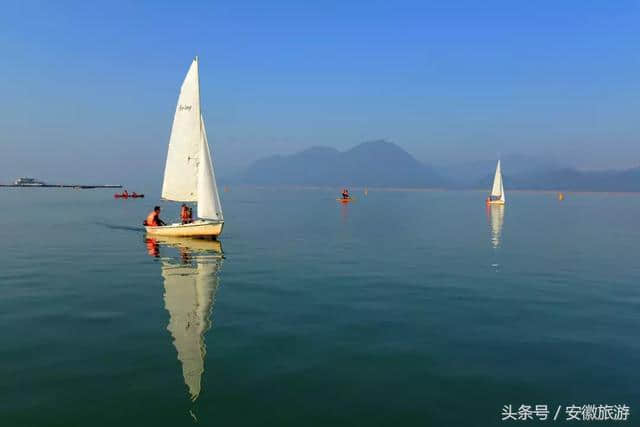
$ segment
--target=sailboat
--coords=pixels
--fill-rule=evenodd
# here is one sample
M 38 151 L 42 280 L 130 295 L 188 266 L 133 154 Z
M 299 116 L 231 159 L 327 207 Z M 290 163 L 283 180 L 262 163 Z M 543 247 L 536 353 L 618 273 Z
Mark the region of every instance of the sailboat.
M 179 202 L 197 202 L 197 220 L 187 224 L 175 223 L 162 226 L 146 226 L 147 233 L 155 236 L 199 237 L 217 238 L 222 232 L 224 221 L 203 117 L 200 105 L 200 90 L 198 64 L 198 57 L 195 57 L 183 82 L 177 104 L 170 137 L 162 190 L 162 199 Z
M 492 188 L 489 196 L 486 201 L 487 204 L 492 205 L 505 205 L 505 196 L 504 192 L 503 181 L 501 171 L 501 164 L 500 160 L 498 160 L 494 178 Z

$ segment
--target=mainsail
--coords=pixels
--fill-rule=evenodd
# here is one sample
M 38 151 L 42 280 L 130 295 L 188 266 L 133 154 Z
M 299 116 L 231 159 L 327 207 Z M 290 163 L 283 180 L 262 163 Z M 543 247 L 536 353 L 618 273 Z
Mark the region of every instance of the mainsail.
M 503 183 L 502 178 L 501 169 L 501 165 L 500 160 L 498 160 L 493 183 L 492 189 L 490 195 L 494 198 L 504 201 L 505 200 Z
M 198 61 L 196 57 L 191 65 L 182 85 L 174 116 L 167 157 L 161 198 L 174 201 L 197 201 L 197 166 L 201 143 L 201 123 L 198 66 Z
M 197 202 L 198 206 L 197 216 L 202 219 L 217 220 L 223 220 L 222 211 L 203 118 L 201 112 L 198 61 L 197 56 L 192 63 L 182 85 L 176 108 L 169 144 L 162 190 L 162 199 L 183 202 Z

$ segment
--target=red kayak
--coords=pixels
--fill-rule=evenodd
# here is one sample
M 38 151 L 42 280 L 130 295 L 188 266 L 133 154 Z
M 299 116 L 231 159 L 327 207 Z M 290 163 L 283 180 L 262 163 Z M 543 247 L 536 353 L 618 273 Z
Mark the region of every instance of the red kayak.
M 125 194 L 119 193 L 121 194 L 114 194 L 114 198 L 122 198 L 126 199 L 129 198 L 144 198 L 144 194 Z

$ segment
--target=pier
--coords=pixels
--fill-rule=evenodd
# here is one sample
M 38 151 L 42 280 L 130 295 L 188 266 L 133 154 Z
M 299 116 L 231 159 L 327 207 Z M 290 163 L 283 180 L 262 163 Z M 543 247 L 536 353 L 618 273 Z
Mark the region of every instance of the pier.
M 97 189 L 118 188 L 122 188 L 122 185 L 91 185 L 69 184 L 43 184 L 35 185 L 13 184 L 0 184 L 0 187 L 25 188 L 63 188 L 86 189 Z

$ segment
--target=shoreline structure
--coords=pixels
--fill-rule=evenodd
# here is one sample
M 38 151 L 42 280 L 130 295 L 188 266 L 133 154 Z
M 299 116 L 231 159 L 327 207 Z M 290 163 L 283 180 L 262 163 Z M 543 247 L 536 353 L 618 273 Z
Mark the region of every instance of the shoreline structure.
M 0 187 L 23 188 L 64 188 L 87 189 L 115 188 L 122 188 L 122 185 L 91 185 L 69 184 L 46 184 L 32 185 L 10 184 L 0 184 Z

